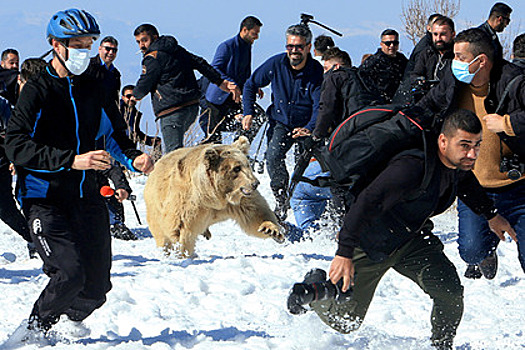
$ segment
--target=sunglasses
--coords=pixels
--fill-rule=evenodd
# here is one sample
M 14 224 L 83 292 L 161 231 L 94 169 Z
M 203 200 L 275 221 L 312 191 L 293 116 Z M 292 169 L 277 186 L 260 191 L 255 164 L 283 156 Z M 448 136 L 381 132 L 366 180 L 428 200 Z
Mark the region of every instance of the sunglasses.
M 304 50 L 306 45 L 302 44 L 295 44 L 297 45 L 292 44 L 288 44 L 287 43 L 286 48 L 289 51 L 293 51 L 295 49 L 299 51 L 303 51 Z
M 134 96 L 133 95 L 133 94 L 127 94 L 123 96 L 127 98 L 129 99 Z
M 116 53 L 118 50 L 118 48 L 109 47 L 107 46 L 103 46 L 103 47 L 106 51 L 110 52 L 112 51 Z
M 399 45 L 399 41 L 398 40 L 395 40 L 391 41 L 383 41 L 381 42 L 387 46 L 390 46 L 394 45 L 395 46 Z

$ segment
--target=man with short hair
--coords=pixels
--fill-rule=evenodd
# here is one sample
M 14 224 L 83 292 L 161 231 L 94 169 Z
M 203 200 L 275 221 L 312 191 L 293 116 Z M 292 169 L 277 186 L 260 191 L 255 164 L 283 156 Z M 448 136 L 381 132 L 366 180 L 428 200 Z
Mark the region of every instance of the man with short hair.
M 512 57 L 512 63 L 518 66 L 523 69 L 525 69 L 525 32 L 524 34 L 518 35 L 514 40 L 513 45 L 513 49 L 511 59 Z
M 140 125 L 143 114 L 136 107 L 136 99 L 133 98 L 133 91 L 135 87 L 134 85 L 127 85 L 122 88 L 122 92 L 120 102 L 120 110 L 123 118 L 127 125 L 127 129 L 128 137 L 136 144 L 140 143 L 151 147 L 160 148 L 161 137 L 155 136 L 148 136 L 140 129 Z M 161 152 L 160 149 L 157 151 Z
M 356 330 L 361 326 L 373 297 L 376 288 L 382 277 L 391 269 L 415 282 L 433 301 L 431 321 L 432 329 L 431 345 L 441 350 L 453 349 L 453 340 L 463 312 L 463 287 L 454 266 L 443 252 L 443 244 L 432 232 L 433 225 L 429 218 L 444 212 L 455 201 L 456 197 L 461 197 L 476 213 L 484 215 L 484 220 L 503 238 L 503 231 L 507 231 L 515 240 L 515 234 L 506 219 L 494 212 L 494 204 L 486 195 L 472 172 L 480 148 L 482 126 L 477 117 L 470 111 L 456 110 L 445 119 L 438 138 L 429 138 L 429 146 L 426 152 L 419 150 L 404 151 L 394 157 L 371 183 L 357 196 L 344 217 L 344 223 L 338 235 L 338 248 L 330 267 L 329 276 L 334 285 L 343 278 L 342 289 L 343 293 L 353 286 L 352 297 L 347 301 L 341 302 L 330 300 L 313 302 L 311 306 L 325 323 L 340 332 L 346 333 Z M 415 184 L 426 184 L 424 189 L 414 188 Z
M 502 33 L 509 24 L 511 20 L 510 16 L 513 9 L 506 4 L 499 2 L 494 4 L 490 11 L 488 19 L 482 24 L 478 28 L 482 30 L 491 37 L 494 50 L 494 61 L 503 59 L 503 49 L 498 37 L 497 33 Z
M 519 170 L 519 157 L 525 156 L 525 77 L 520 68 L 504 60 L 495 59 L 491 38 L 479 28 L 472 28 L 457 34 L 454 44 L 454 59 L 448 72 L 444 75 L 439 84 L 428 92 L 417 105 L 437 114 L 445 113 L 458 107 L 473 111 L 478 117 L 483 125 L 483 141 L 474 173 L 485 190 L 494 201 L 498 212 L 506 216 L 516 232 L 519 261 L 525 272 L 525 175 L 513 177 L 505 167 L 510 159 L 516 159 Z M 471 211 L 464 203 L 462 196 L 458 204 L 459 226 L 458 247 L 461 258 L 469 264 L 465 276 L 469 278 L 479 278 L 483 276 L 488 279 L 494 278 L 497 270 L 497 260 L 496 249 L 501 239 L 500 232 L 493 234 L 482 217 Z
M 320 35 L 315 38 L 314 43 L 314 58 L 318 60 L 322 65 L 323 55 L 328 49 L 335 47 L 335 44 L 332 38 L 332 37 L 325 35 Z
M 34 304 L 29 319 L 23 322 L 4 346 L 10 348 L 36 342 L 41 345 L 49 329 L 65 314 L 70 320 L 80 322 L 106 302 L 106 294 L 110 291 L 111 243 L 107 210 L 97 186 L 96 171 L 108 169 L 110 165 L 110 154 L 131 170 L 149 173 L 154 169 L 149 156 L 134 149 L 133 143 L 127 138 L 115 137 L 117 133 L 104 110 L 105 98 L 103 88 L 100 81 L 82 76 L 89 64 L 89 53 L 94 39 L 98 38 L 100 30 L 94 18 L 86 11 L 74 9 L 58 12 L 52 16 L 47 28 L 47 39 L 52 47 L 53 57 L 42 74 L 35 79 L 29 80 L 24 87 L 9 123 L 5 139 L 7 156 L 16 165 L 19 197 L 30 228 L 32 237 L 50 280 Z M 96 141 L 104 138 L 105 149 L 95 150 Z
M 253 16 L 248 16 L 241 21 L 239 33 L 236 36 L 221 43 L 217 48 L 211 65 L 220 73 L 222 78 L 235 84 L 242 90 L 246 81 L 251 76 L 252 47 L 254 43 L 259 37 L 260 30 L 263 24 L 260 20 Z M 214 84 L 210 84 L 205 92 L 206 102 L 209 109 L 209 113 L 202 116 L 201 121 L 201 126 L 206 134 L 205 138 L 207 142 L 221 142 L 221 132 L 226 131 L 234 131 L 233 123 L 235 122 L 233 112 L 241 109 L 239 101 L 234 101 L 233 94 L 224 91 Z M 249 137 L 250 143 L 257 133 L 250 133 Z M 263 121 L 259 121 L 256 129 L 258 130 Z
M 392 29 L 386 29 L 381 34 L 381 38 L 380 47 L 376 53 L 364 61 L 359 68 L 359 72 L 366 86 L 375 91 L 379 95 L 383 97 L 387 103 L 391 102 L 403 76 L 407 63 L 407 59 L 402 53 L 398 52 L 399 46 L 399 36 L 398 32 Z
M 323 72 L 322 66 L 310 56 L 312 34 L 307 25 L 292 25 L 286 31 L 286 53 L 278 54 L 270 58 L 257 68 L 245 84 L 243 104 L 244 116 L 242 122 L 244 130 L 250 129 L 253 119 L 255 98 L 259 89 L 271 84 L 272 92 L 272 105 L 268 108 L 269 126 L 267 134 L 268 144 L 266 153 L 267 167 L 270 178 L 270 185 L 277 202 L 275 211 L 280 219 L 284 220 L 281 210 L 285 203 L 285 190 L 288 184 L 289 178 L 285 162 L 286 154 L 294 144 L 297 138 L 309 135 L 314 128 L 317 116 Z
M 445 68 L 450 63 L 454 56 L 453 51 L 453 42 L 455 35 L 454 23 L 449 17 L 441 16 L 435 20 L 431 27 L 432 41 L 432 47 L 428 49 L 420 55 L 416 62 L 414 70 L 411 73 L 411 79 L 413 83 L 417 77 L 422 77 L 427 81 L 431 80 L 438 81 L 443 76 Z
M 15 74 L 10 75 L 9 79 L 3 79 L 2 83 L 0 87 L 0 96 L 6 98 L 13 107 L 15 105 L 18 97 L 18 83 L 16 77 L 19 70 L 19 52 L 15 49 L 10 48 L 3 51 L 1 55 L 0 66 L 0 72 L 3 71 L 7 74 L 6 70 L 7 71 L 11 71 Z
M 428 91 L 433 86 L 439 81 L 450 64 L 454 56 L 453 51 L 453 40 L 455 36 L 454 23 L 451 19 L 445 16 L 440 16 L 436 18 L 431 26 L 430 32 L 432 36 L 432 45 L 418 55 L 413 70 L 407 74 L 406 70 L 404 78 L 397 91 L 393 102 L 401 105 L 414 103 L 420 100 Z
M 140 100 L 150 93 L 155 117 L 159 119 L 166 152 L 170 152 L 183 146 L 184 134 L 197 117 L 201 93 L 194 72 L 195 68 L 211 82 L 226 92 L 233 94 L 233 100 L 238 103 L 240 96 L 240 91 L 234 83 L 223 79 L 219 73 L 201 57 L 196 56 L 183 48 L 173 36 L 159 34 L 158 30 L 152 24 L 142 24 L 135 29 L 134 34 L 136 42 L 144 56 L 142 63 L 142 73 L 133 91 L 134 98 Z
M 90 64 L 99 68 L 101 76 L 100 77 L 103 81 L 109 95 L 112 100 L 118 103 L 121 83 L 121 74 L 114 64 L 114 62 L 117 56 L 118 46 L 118 40 L 112 36 L 106 36 L 101 41 L 98 50 L 98 55 L 92 58 Z
M 409 57 L 406 68 L 404 73 L 405 77 L 408 76 L 415 66 L 415 64 L 420 54 L 425 51 L 432 46 L 432 36 L 431 31 L 432 25 L 436 19 L 443 15 L 436 13 L 432 14 L 427 20 L 426 29 L 424 36 L 420 39 L 413 49 Z

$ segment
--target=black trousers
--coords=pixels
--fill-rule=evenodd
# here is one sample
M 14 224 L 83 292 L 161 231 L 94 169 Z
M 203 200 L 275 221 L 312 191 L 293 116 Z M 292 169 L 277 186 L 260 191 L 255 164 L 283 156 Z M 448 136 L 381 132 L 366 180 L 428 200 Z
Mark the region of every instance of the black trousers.
M 2 164 L 0 167 L 0 219 L 21 236 L 28 242 L 31 242 L 31 238 L 27 222 L 22 213 L 17 207 L 14 198 L 12 187 L 12 177 L 8 168 L 8 164 Z
M 68 315 L 70 319 L 77 321 L 83 320 L 105 302 L 107 293 L 111 288 L 110 278 L 111 258 L 111 240 L 109 230 L 109 222 L 107 208 L 102 198 L 94 199 L 72 199 L 58 203 L 42 199 L 24 200 L 24 211 L 28 220 L 33 240 L 44 263 L 44 271 L 51 279 L 35 303 L 32 315 L 37 317 L 44 323 L 53 323 L 62 314 Z

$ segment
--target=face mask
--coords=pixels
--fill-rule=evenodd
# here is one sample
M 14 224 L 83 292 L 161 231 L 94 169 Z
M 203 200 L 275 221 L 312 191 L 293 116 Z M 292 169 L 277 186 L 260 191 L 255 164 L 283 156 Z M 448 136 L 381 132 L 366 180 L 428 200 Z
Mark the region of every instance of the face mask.
M 454 75 L 458 80 L 464 83 L 469 84 L 470 84 L 473 79 L 475 75 L 481 68 L 481 66 L 475 71 L 477 72 L 471 73 L 469 71 L 469 66 L 479 58 L 479 56 L 475 57 L 470 63 L 464 62 L 459 61 L 454 59 L 452 62 L 451 68 Z
M 68 71 L 74 75 L 81 75 L 87 68 L 89 64 L 90 60 L 89 53 L 89 49 L 83 49 L 67 48 L 69 54 L 67 60 L 65 60 L 64 64 Z

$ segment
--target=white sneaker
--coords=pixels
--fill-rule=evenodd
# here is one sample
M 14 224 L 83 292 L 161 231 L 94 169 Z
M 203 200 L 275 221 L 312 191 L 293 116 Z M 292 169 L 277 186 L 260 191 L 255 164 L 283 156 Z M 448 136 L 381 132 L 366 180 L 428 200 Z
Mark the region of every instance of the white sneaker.
M 29 345 L 36 345 L 40 347 L 51 345 L 56 345 L 53 341 L 47 337 L 45 332 L 41 329 L 29 323 L 26 318 L 21 324 L 9 337 L 0 347 L 0 349 L 4 350 L 17 349 Z

